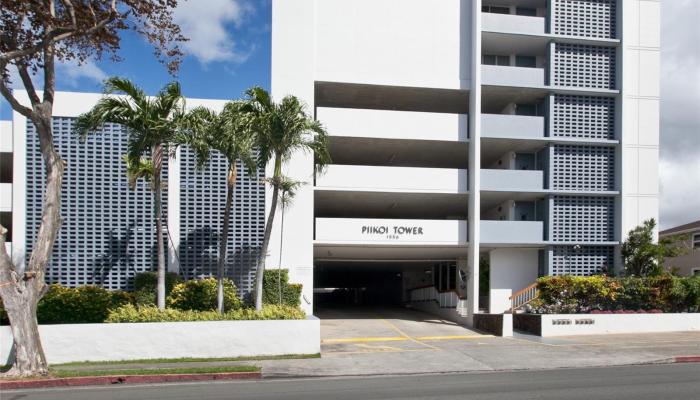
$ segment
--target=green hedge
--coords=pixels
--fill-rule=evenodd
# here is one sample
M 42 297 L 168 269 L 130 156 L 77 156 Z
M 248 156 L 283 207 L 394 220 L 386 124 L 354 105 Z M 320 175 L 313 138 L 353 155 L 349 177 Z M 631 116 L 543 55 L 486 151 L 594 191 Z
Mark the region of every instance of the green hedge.
M 216 310 L 217 306 L 217 280 L 214 278 L 205 278 L 207 279 L 189 280 L 175 285 L 167 299 L 167 306 L 180 310 L 207 311 Z M 236 287 L 232 281 L 228 279 L 224 279 L 224 311 L 241 309 L 242 303 L 237 294 Z
M 134 293 L 133 291 L 134 300 L 137 305 L 156 305 L 157 281 L 157 272 L 143 272 L 133 276 L 133 281 Z M 183 281 L 182 277 L 175 273 L 171 272 L 166 272 L 165 277 L 165 283 L 166 297 L 168 296 L 175 286 Z
M 700 307 L 700 277 L 685 278 L 668 275 L 653 277 L 637 277 L 613 278 L 601 275 L 586 277 L 562 276 L 541 277 L 537 282 L 539 297 L 530 304 L 531 311 L 537 313 L 572 313 L 645 311 L 662 312 L 697 312 Z
M 39 302 L 37 308 L 37 319 L 40 324 L 85 323 L 101 323 L 106 319 L 110 311 L 132 302 L 133 298 L 131 294 L 121 291 L 111 291 L 95 286 L 83 286 L 76 288 L 68 288 L 55 284 L 49 286 L 47 292 Z M 10 324 L 5 311 L 0 302 L 0 320 L 2 324 Z
M 301 303 L 302 284 L 289 284 L 289 273 L 288 269 L 270 269 L 264 271 L 263 278 L 263 304 L 280 304 L 280 299 L 278 281 L 278 276 L 281 284 L 281 304 L 294 307 L 299 307 Z
M 227 312 L 222 315 L 215 311 L 200 311 L 172 309 L 172 308 L 161 311 L 156 307 L 137 307 L 131 304 L 127 304 L 111 312 L 105 322 L 114 323 L 170 322 L 199 321 L 242 320 L 277 320 L 306 319 L 305 313 L 297 307 L 293 307 L 282 305 L 266 305 L 261 312 L 257 312 L 251 308 L 232 310 Z

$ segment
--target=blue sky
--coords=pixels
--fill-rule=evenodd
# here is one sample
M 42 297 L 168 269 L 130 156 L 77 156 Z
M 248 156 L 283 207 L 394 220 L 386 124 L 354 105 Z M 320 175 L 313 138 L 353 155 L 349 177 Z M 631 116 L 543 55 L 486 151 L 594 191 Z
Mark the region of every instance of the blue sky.
M 207 7 L 202 7 L 203 0 L 182 1 L 174 17 L 190 40 L 182 46 L 187 54 L 176 77 L 169 74 L 164 66 L 153 56 L 152 47 L 136 34 L 129 32 L 124 35 L 119 55 L 124 61 L 115 63 L 107 59 L 79 66 L 74 64 L 60 66 L 57 75 L 57 90 L 71 91 L 98 92 L 102 90 L 101 82 L 105 77 L 117 75 L 131 79 L 151 94 L 157 92 L 166 82 L 176 79 L 181 82 L 186 97 L 229 99 L 241 96 L 244 90 L 254 85 L 270 88 L 270 48 L 271 0 L 244 1 L 240 0 L 206 0 Z M 11 110 L 4 98 L 1 103 L 1 119 L 11 119 Z

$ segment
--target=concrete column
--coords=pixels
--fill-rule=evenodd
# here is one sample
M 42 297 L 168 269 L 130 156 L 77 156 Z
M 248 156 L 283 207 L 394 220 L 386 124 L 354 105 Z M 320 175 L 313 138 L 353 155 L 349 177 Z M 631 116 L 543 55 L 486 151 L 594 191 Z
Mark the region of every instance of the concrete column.
M 468 324 L 473 324 L 473 315 L 479 312 L 479 251 L 480 229 L 480 169 L 481 165 L 480 152 L 481 92 L 481 67 L 480 63 L 481 57 L 481 0 L 473 0 L 471 14 L 472 35 L 471 50 L 471 61 L 472 65 L 471 78 L 469 117 L 470 138 L 469 149 L 469 193 L 468 216 L 468 251 L 467 266 L 468 270 L 466 286 L 467 298 L 467 316 Z
M 181 232 L 180 219 L 180 194 L 181 196 L 180 183 L 181 166 L 180 162 L 182 149 L 178 148 L 174 157 L 169 158 L 168 173 L 168 181 L 167 185 L 168 196 L 167 219 L 167 230 L 169 237 L 167 237 L 168 261 L 167 268 L 169 272 L 179 273 L 181 266 L 179 262 L 179 248 Z

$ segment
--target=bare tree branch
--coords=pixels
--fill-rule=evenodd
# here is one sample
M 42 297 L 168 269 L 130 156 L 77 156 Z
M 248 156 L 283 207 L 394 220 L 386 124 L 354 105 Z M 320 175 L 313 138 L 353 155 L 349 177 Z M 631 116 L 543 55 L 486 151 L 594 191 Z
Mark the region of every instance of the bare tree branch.
M 24 86 L 27 92 L 33 107 L 37 106 L 41 102 L 36 91 L 32 80 L 27 68 L 26 64 L 20 63 L 22 64 L 16 64 L 16 67 L 21 78 Z
M 5 82 L 0 78 L 0 94 L 2 94 L 10 104 L 12 108 L 24 116 L 30 119 L 34 119 L 34 114 L 33 110 L 21 104 L 14 96 L 11 90 L 7 87 Z

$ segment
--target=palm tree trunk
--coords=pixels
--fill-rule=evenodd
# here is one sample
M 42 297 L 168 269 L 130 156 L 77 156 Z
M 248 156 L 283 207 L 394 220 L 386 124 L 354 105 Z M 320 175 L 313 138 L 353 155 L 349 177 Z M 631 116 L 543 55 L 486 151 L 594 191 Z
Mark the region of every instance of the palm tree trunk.
M 281 175 L 281 159 L 278 155 L 275 160 L 275 172 L 273 176 L 273 191 L 271 205 L 266 223 L 263 242 L 258 257 L 256 273 L 255 307 L 257 311 L 261 311 L 263 304 L 263 276 L 265 268 L 265 263 L 270 239 L 272 231 L 273 223 L 279 195 L 279 186 L 278 181 Z
M 230 219 L 230 215 L 233 203 L 233 198 L 234 190 L 237 180 L 237 173 L 236 160 L 232 161 L 229 161 L 229 173 L 227 181 L 227 193 L 223 221 L 223 229 L 220 241 L 220 248 L 217 269 L 217 309 L 220 314 L 224 314 L 224 270 L 227 252 L 227 248 L 229 232 Z
M 285 208 L 284 201 L 281 208 L 281 229 L 279 258 L 278 261 L 278 275 L 277 279 L 278 289 L 278 304 L 282 305 L 282 299 L 281 276 L 281 268 L 283 248 L 284 228 L 284 218 Z
M 161 180 L 161 176 L 163 157 L 163 146 L 159 144 L 153 147 L 153 156 L 154 171 L 153 182 L 154 204 L 154 216 L 156 228 L 157 256 L 157 305 L 160 310 L 165 310 L 165 257 L 163 245 L 164 243 L 162 217 L 162 199 L 161 195 L 162 189 Z

